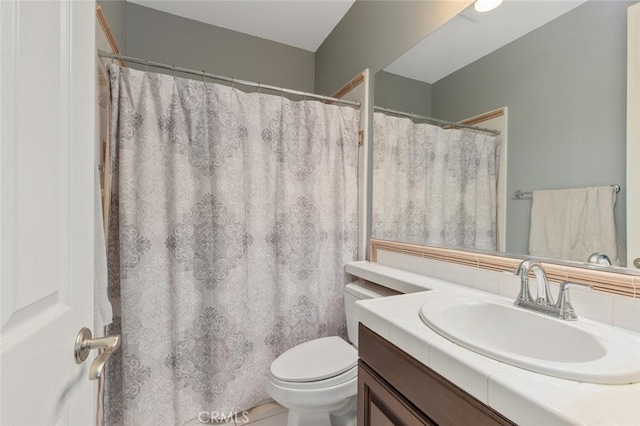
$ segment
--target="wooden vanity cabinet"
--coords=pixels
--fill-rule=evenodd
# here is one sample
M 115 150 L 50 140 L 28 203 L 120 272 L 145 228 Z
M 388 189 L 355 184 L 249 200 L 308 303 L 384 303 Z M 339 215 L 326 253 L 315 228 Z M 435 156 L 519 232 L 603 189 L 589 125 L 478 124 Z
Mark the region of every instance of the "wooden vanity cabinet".
M 358 406 L 358 426 L 438 425 L 447 426 L 500 425 L 515 425 L 510 421 L 481 402 L 366 327 L 360 324 L 359 329 Z

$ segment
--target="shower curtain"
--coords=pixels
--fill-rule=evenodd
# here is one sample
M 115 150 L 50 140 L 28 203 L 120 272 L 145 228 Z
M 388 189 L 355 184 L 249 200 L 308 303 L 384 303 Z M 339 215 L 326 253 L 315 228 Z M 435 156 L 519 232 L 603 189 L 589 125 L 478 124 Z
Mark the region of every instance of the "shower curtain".
M 108 425 L 181 425 L 206 413 L 238 413 L 266 397 L 266 378 L 271 362 L 285 350 L 310 339 L 330 335 L 346 335 L 342 290 L 347 278 L 343 265 L 356 259 L 357 203 L 357 141 L 359 110 L 313 101 L 294 102 L 280 96 L 243 92 L 233 87 L 123 68 L 110 65 L 113 184 L 108 261 L 110 274 L 109 294 L 116 315 L 110 333 L 122 333 L 122 346 L 109 364 L 106 386 L 106 419 Z
M 374 119 L 373 163 L 373 197 L 372 236 L 376 238 L 423 244 L 431 244 L 490 250 L 495 251 L 497 244 L 497 209 L 496 196 L 500 146 L 500 138 L 471 130 L 445 129 L 425 123 L 415 123 L 409 119 L 375 112 Z

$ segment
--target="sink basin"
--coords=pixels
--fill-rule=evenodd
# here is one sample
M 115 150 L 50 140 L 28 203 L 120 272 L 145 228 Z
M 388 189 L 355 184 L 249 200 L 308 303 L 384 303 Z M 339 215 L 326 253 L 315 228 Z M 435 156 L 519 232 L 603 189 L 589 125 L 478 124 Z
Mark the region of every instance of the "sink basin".
M 610 326 L 581 318 L 576 321 L 564 321 L 515 307 L 511 301 L 497 297 L 480 295 L 476 296 L 442 294 L 434 296 L 421 307 L 420 314 L 423 321 L 437 333 L 459 345 L 486 356 L 505 363 L 539 373 L 571 380 L 604 384 L 625 384 L 640 382 L 640 338 L 632 334 Z

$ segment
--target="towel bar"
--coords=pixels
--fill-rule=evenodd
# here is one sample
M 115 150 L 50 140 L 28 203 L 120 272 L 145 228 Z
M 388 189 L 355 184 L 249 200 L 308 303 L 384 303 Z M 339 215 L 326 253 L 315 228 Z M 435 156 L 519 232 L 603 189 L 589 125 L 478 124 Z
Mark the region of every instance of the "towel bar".
M 517 199 L 523 199 L 527 198 L 527 199 L 531 197 L 533 193 L 532 191 L 526 192 L 521 190 L 517 190 L 516 192 L 515 190 L 514 197 Z M 611 185 L 609 186 L 615 187 L 616 193 L 619 193 L 621 189 L 620 185 L 616 184 Z

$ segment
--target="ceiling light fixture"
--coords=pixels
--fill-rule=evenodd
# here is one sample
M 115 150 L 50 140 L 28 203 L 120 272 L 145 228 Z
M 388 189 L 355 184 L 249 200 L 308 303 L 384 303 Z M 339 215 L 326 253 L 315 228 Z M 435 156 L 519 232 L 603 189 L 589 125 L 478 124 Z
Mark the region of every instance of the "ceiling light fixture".
M 504 0 L 476 0 L 474 4 L 474 7 L 477 12 L 487 12 L 492 10 L 496 8 L 502 4 Z

